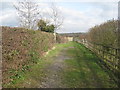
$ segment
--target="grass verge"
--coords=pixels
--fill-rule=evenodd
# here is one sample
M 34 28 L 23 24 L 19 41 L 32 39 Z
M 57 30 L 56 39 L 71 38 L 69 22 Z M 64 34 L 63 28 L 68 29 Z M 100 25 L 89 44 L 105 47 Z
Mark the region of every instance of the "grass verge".
M 64 79 L 63 83 L 65 83 L 67 87 L 72 88 L 104 88 L 117 87 L 113 80 L 112 81 L 108 74 L 108 73 L 103 70 L 97 63 L 99 59 L 98 57 L 97 57 L 91 52 L 82 45 L 78 43 L 74 42 L 73 43 L 74 48 L 71 48 L 67 50 L 68 56 L 72 56 L 72 58 L 67 60 L 65 60 L 66 66 L 67 66 L 64 70 L 63 75 Z

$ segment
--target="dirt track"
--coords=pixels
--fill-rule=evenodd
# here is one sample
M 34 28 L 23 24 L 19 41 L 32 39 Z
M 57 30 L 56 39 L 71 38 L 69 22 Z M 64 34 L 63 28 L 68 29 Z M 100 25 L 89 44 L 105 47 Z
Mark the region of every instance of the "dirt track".
M 65 88 L 66 87 L 62 82 L 62 78 L 60 72 L 63 71 L 64 67 L 65 67 L 64 62 L 64 60 L 70 59 L 70 57 L 66 54 L 66 50 L 70 48 L 65 48 L 62 50 L 60 51 L 62 52 L 58 53 L 60 54 L 53 57 L 54 61 L 54 63 L 47 68 L 47 70 L 49 73 L 42 83 L 43 84 L 39 86 L 42 88 Z

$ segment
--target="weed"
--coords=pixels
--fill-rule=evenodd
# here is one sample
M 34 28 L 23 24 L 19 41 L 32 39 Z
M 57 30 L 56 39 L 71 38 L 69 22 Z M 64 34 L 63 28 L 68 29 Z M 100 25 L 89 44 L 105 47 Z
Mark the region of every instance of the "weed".
M 7 54 L 4 54 L 4 55 L 7 59 L 8 60 L 10 61 L 13 60 L 14 57 L 18 55 L 19 55 L 19 51 L 17 50 L 13 50 L 11 51 Z

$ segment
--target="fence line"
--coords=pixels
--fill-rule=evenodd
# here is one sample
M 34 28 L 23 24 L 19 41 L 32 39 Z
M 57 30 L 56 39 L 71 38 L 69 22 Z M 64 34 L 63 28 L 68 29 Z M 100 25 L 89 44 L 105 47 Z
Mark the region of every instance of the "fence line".
M 118 73 L 120 73 L 120 71 L 118 67 L 119 57 L 120 59 L 119 51 L 120 49 L 112 47 L 110 47 L 100 44 L 93 43 L 85 41 L 75 40 L 76 41 L 79 43 L 83 44 L 85 47 L 89 49 L 97 55 L 101 60 L 100 62 L 105 65 L 103 66 L 107 68 L 107 70 L 109 70 L 111 72 L 113 73 L 111 75 L 115 82 L 119 84 Z

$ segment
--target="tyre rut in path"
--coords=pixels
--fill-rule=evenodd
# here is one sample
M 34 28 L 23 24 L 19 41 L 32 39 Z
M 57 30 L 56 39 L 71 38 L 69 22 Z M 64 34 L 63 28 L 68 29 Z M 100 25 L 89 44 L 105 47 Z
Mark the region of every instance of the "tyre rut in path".
M 63 51 L 62 49 L 58 55 L 53 57 L 54 61 L 52 65 L 48 66 L 47 70 L 48 74 L 44 80 L 43 81 L 41 85 L 40 84 L 40 88 L 61 88 L 59 87 L 65 88 L 65 86 L 62 82 L 62 75 L 61 77 L 60 72 L 62 72 L 65 66 L 64 64 L 64 60 L 70 59 L 69 55 L 68 57 L 66 53 L 67 49 L 71 48 L 69 46 L 68 48 L 64 48 Z

